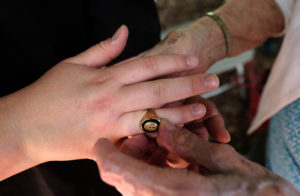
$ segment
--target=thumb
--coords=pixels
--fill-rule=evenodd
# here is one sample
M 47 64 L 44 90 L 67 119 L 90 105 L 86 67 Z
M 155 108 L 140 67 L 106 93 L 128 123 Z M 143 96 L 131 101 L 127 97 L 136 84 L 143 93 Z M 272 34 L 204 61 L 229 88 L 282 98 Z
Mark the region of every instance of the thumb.
M 103 41 L 95 45 L 83 52 L 75 56 L 65 60 L 66 62 L 76 64 L 81 64 L 86 65 L 92 67 L 96 67 L 98 68 L 104 66 L 120 55 L 121 53 L 124 49 L 125 48 L 129 32 L 127 26 L 123 25 L 114 33 L 113 37 Z

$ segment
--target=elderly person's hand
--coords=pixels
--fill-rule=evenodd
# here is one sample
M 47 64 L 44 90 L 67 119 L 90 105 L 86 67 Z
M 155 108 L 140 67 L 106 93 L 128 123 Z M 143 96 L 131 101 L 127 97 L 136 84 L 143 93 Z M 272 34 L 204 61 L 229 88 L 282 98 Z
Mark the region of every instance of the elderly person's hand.
M 193 170 L 167 168 L 157 167 L 136 159 L 119 151 L 112 143 L 104 139 L 100 139 L 94 147 L 95 158 L 103 180 L 108 183 L 116 187 L 123 195 L 130 196 L 136 195 L 145 196 L 153 195 L 160 196 L 175 196 L 180 195 L 189 196 L 200 195 L 207 196 L 215 195 L 226 196 L 230 195 L 235 196 L 241 195 L 248 196 L 253 196 L 257 195 L 262 196 L 273 196 L 277 195 L 296 196 L 300 195 L 300 193 L 288 182 L 259 165 L 247 160 L 237 153 L 231 146 L 224 144 L 211 143 L 199 137 L 188 131 L 177 129 L 173 124 L 163 121 L 159 132 L 158 141 L 159 145 L 180 156 L 193 165 Z M 132 141 L 128 141 L 126 146 L 132 150 L 122 150 L 140 159 L 148 150 L 146 145 L 142 145 L 138 142 L 143 140 L 132 137 Z M 138 148 L 143 146 L 144 149 Z
M 195 69 L 187 72 L 183 72 L 179 75 L 184 75 L 196 73 L 204 73 L 216 60 L 213 59 L 222 59 L 225 53 L 224 40 L 222 33 L 214 23 L 214 21 L 203 19 L 199 23 L 191 25 L 183 29 L 174 30 L 169 33 L 163 40 L 151 49 L 139 55 L 142 56 L 152 56 L 164 54 L 185 54 L 190 55 L 197 56 L 199 60 L 199 66 Z M 208 32 L 214 28 L 215 28 L 215 37 L 212 37 Z M 211 29 L 207 28 L 211 25 Z
M 102 42 L 74 57 L 64 60 L 55 66 L 33 84 L 15 93 L 0 99 L 0 155 L 5 158 L 0 159 L 0 180 L 33 166 L 47 161 L 60 160 L 68 160 L 90 158 L 93 147 L 98 139 L 103 137 L 115 142 L 123 137 L 140 133 L 139 122 L 145 113 L 145 109 L 152 108 L 158 108 L 166 104 L 212 90 L 218 87 L 218 80 L 216 76 L 202 74 L 187 77 L 167 79 L 153 79 L 166 75 L 193 69 L 198 66 L 198 61 L 195 57 L 180 55 L 167 55 L 128 60 L 117 64 L 111 67 L 105 67 L 109 62 L 120 54 L 125 46 L 128 34 L 127 28 L 122 26 L 113 38 Z M 202 117 L 205 113 L 205 107 L 201 104 L 189 104 L 182 106 L 158 109 L 155 112 L 161 117 L 166 118 L 176 124 L 183 124 Z
M 186 72 L 182 72 L 181 75 L 184 75 L 198 73 L 203 73 L 213 64 L 217 61 L 222 59 L 227 56 L 235 56 L 247 50 L 255 48 L 261 45 L 269 37 L 279 34 L 282 30 L 284 25 L 284 21 L 282 13 L 276 2 L 273 0 L 228 0 L 219 8 L 215 12 L 222 20 L 227 27 L 228 35 L 232 38 L 228 40 L 231 50 L 227 52 L 224 36 L 222 30 L 216 21 L 210 17 L 205 16 L 200 18 L 187 27 L 183 29 L 174 30 L 169 33 L 166 38 L 153 48 L 141 54 L 140 56 L 151 56 L 165 54 L 181 54 L 197 56 L 200 62 L 198 67 L 196 69 Z

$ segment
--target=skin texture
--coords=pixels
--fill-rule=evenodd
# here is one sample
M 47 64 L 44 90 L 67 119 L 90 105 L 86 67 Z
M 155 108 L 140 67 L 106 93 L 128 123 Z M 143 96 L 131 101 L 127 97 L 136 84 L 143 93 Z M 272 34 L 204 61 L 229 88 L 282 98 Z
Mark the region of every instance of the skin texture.
M 100 139 L 94 147 L 94 159 L 97 163 L 103 180 L 109 184 L 114 186 L 125 196 L 131 196 L 135 195 L 148 196 L 152 195 L 163 196 L 199 196 L 210 196 L 214 195 L 227 196 L 276 196 L 298 196 L 300 193 L 289 183 L 280 177 L 272 173 L 265 168 L 244 158 L 235 151 L 231 146 L 224 144 L 211 143 L 186 130 L 181 130 L 167 121 L 163 121 L 161 125 L 157 141 L 160 147 L 164 150 L 176 154 L 194 166 L 194 170 L 182 169 L 176 169 L 168 167 L 156 166 L 149 164 L 149 159 L 145 161 L 145 157 L 149 156 L 147 149 L 149 149 L 144 139 L 140 136 L 127 140 L 122 149 L 123 153 L 118 150 L 113 144 L 104 139 Z M 144 145 L 140 145 L 142 140 Z
M 23 89 L 5 97 L 0 98 L 0 155 L 5 158 L 0 159 L 0 180 L 4 179 L 21 171 L 47 161 L 82 159 L 91 157 L 93 147 L 98 139 L 102 137 L 106 138 L 115 143 L 123 137 L 140 133 L 139 121 L 145 113 L 147 108 L 159 108 L 164 105 L 212 90 L 218 87 L 218 78 L 214 75 L 205 75 L 201 74 L 178 78 L 160 79 L 162 76 L 193 69 L 199 64 L 196 57 L 181 55 L 164 55 L 131 59 L 108 68 L 104 66 L 118 56 L 125 47 L 128 34 L 128 27 L 122 26 L 111 39 L 106 40 L 94 46 L 82 53 L 57 64 L 34 83 Z M 156 109 L 157 114 L 161 117 L 166 118 L 176 124 L 183 124 L 203 117 L 206 112 L 204 104 L 195 103 L 169 108 Z M 193 108 L 199 108 L 196 112 Z
M 232 39 L 231 45 L 232 51 L 230 56 L 235 56 L 247 50 L 255 48 L 263 44 L 266 39 L 272 36 L 279 34 L 282 30 L 284 26 L 284 19 L 280 9 L 274 0 L 228 0 L 225 4 L 215 11 L 225 23 Z M 199 66 L 195 69 L 191 71 L 181 73 L 181 75 L 199 73 L 203 73 L 213 64 L 217 61 L 223 59 L 226 55 L 225 39 L 220 27 L 211 17 L 202 17 L 184 29 L 171 31 L 165 39 L 150 50 L 140 55 L 143 56 L 152 56 L 162 54 L 184 54 L 197 56 L 199 60 Z

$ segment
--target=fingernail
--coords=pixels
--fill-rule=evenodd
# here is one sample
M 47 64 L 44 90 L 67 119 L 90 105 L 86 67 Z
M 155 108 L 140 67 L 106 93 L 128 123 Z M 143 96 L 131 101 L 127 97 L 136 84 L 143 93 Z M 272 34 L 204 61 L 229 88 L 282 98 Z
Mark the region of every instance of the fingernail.
M 187 66 L 188 65 L 192 67 L 194 67 L 198 66 L 199 62 L 198 58 L 194 56 L 188 56 L 186 59 Z
M 114 34 L 112 38 L 112 42 L 116 42 L 114 41 L 118 40 L 119 37 L 125 25 L 123 25 L 120 27 L 119 28 Z
M 192 107 L 192 112 L 195 114 L 199 115 L 204 113 L 205 111 L 205 109 L 203 105 L 201 104 L 193 104 Z
M 209 88 L 215 88 L 219 86 L 219 80 L 217 76 L 213 74 L 209 74 L 207 75 L 206 75 L 204 79 L 205 81 L 205 86 Z

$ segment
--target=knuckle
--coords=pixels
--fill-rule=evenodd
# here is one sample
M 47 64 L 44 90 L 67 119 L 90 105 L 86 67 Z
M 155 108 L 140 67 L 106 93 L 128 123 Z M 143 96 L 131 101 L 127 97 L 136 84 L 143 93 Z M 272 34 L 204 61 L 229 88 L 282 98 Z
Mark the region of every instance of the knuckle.
M 108 46 L 107 47 L 107 42 L 105 41 L 101 41 L 101 42 L 96 44 L 95 46 L 99 49 L 102 50 L 106 50 Z
M 184 68 L 188 67 L 186 61 L 186 56 L 178 54 L 174 55 L 171 55 L 170 63 L 173 67 Z
M 214 158 L 216 162 L 221 163 L 227 160 L 229 156 L 230 158 L 231 156 L 229 155 L 235 154 L 235 151 L 233 147 L 227 144 L 219 144 L 214 146 L 213 146 L 211 150 L 212 150 L 212 155 Z
M 176 134 L 174 134 L 174 142 L 178 148 L 179 146 L 181 150 L 184 150 L 195 149 L 199 143 L 199 138 L 190 133 L 186 130 L 182 131 L 176 132 Z
M 165 97 L 166 95 L 166 90 L 164 86 L 163 86 L 161 82 L 159 82 L 155 83 L 152 87 L 152 91 L 153 97 L 157 99 L 161 99 Z
M 173 30 L 175 31 L 171 31 L 170 34 L 169 32 L 166 38 L 168 44 L 175 44 L 176 42 L 182 35 L 183 34 L 182 31 L 178 30 Z
M 106 54 L 106 58 L 110 61 L 114 59 L 114 54 L 113 50 L 112 52 L 108 52 L 111 51 L 109 46 L 110 46 L 108 41 L 106 39 L 105 41 L 101 41 L 101 42 L 95 45 L 96 48 L 101 51 L 107 51 Z
M 187 87 L 190 92 L 194 94 L 195 93 L 200 93 L 201 87 L 203 83 L 203 79 L 202 78 L 193 76 L 193 77 L 188 78 L 187 81 Z
M 155 73 L 159 71 L 160 67 L 158 62 L 156 58 L 154 57 L 145 57 L 143 61 L 143 64 L 147 72 L 148 71 Z
M 102 72 L 98 72 L 95 78 L 95 81 L 99 83 L 103 83 L 113 81 L 112 79 L 114 78 L 114 73 L 111 71 L 107 69 L 105 68 L 107 67 L 103 67 L 101 71 Z
M 228 154 L 234 154 L 236 152 L 234 148 L 230 145 L 226 144 L 222 145 L 224 146 L 224 151 Z

